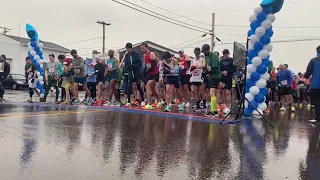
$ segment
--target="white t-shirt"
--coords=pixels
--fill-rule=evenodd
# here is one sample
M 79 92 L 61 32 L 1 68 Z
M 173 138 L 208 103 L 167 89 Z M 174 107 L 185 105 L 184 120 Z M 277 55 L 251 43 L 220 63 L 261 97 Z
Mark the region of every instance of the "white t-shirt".
M 203 72 L 203 68 L 199 68 L 201 69 L 194 69 L 191 73 L 190 83 L 191 82 L 198 82 L 202 83 L 203 81 L 202 76 Z M 193 60 L 191 64 L 191 66 L 201 66 L 203 64 L 204 58 L 199 58 L 201 59 L 196 60 L 198 59 Z

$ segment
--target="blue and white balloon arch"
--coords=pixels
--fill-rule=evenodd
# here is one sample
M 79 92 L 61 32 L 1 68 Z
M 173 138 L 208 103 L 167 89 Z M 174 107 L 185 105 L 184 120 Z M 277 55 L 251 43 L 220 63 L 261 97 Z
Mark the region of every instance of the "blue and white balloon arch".
M 266 101 L 266 97 L 268 94 L 268 89 L 266 88 L 267 82 L 270 78 L 268 71 L 268 67 L 270 62 L 270 53 L 273 49 L 271 42 L 271 38 L 273 35 L 272 23 L 275 21 L 275 13 L 281 10 L 283 4 L 283 0 L 264 0 L 259 7 L 255 8 L 253 13 L 249 18 L 251 28 L 248 32 L 249 43 L 248 46 L 248 54 L 247 75 L 245 91 L 246 92 L 245 96 L 250 103 L 245 102 L 245 107 L 244 116 L 250 116 L 253 114 L 263 114 L 263 112 L 267 107 Z M 255 107 L 257 110 L 256 112 Z
M 32 25 L 28 24 L 26 24 L 26 31 L 30 39 L 30 41 L 28 44 L 28 48 L 29 50 L 28 55 L 31 59 L 33 64 L 35 64 L 37 69 L 38 74 L 38 83 L 36 86 L 36 87 L 39 91 L 42 96 L 44 92 L 43 84 L 44 86 L 43 76 L 44 78 L 43 60 L 43 52 L 42 47 L 43 49 L 43 43 L 39 40 L 37 31 L 36 30 Z

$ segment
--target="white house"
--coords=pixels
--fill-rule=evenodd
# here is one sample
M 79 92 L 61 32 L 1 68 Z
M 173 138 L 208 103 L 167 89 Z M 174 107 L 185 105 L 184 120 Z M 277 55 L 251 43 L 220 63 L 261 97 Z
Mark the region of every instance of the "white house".
M 15 36 L 7 35 L 0 34 L 0 54 L 5 54 L 7 58 L 7 62 L 11 65 L 11 73 L 16 74 L 24 74 L 25 72 L 25 59 L 28 55 L 28 44 L 30 41 L 30 39 Z M 49 54 L 54 54 L 57 60 L 58 55 L 66 55 L 66 53 L 70 53 L 70 50 L 66 48 L 56 44 L 49 42 L 47 42 L 43 41 L 43 53 L 44 61 L 48 61 L 48 58 Z

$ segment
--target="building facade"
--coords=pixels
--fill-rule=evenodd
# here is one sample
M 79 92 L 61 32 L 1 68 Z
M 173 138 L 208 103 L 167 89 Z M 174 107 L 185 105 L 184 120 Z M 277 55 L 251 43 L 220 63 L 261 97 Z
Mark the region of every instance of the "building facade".
M 25 59 L 28 55 L 28 44 L 30 41 L 29 39 L 15 36 L 8 35 L 4 35 L 0 34 L 0 54 L 5 54 L 7 58 L 7 62 L 11 65 L 11 73 L 14 74 L 25 74 Z M 70 52 L 70 50 L 66 48 L 50 42 L 43 41 L 43 52 L 44 62 L 48 62 L 49 60 L 48 58 L 49 54 L 54 54 L 57 59 L 58 54 L 59 55 L 65 55 Z

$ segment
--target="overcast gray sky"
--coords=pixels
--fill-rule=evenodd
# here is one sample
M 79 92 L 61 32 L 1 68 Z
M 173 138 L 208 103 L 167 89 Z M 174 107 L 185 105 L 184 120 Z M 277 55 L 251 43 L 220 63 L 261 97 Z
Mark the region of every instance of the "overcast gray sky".
M 9 34 L 14 35 L 20 35 L 26 38 L 25 27 L 25 23 L 30 23 L 37 29 L 40 39 L 47 41 L 51 41 L 70 48 L 78 49 L 79 53 L 85 56 L 89 56 L 93 49 L 101 50 L 102 43 L 102 39 L 94 39 L 102 36 L 102 26 L 95 22 L 99 20 L 112 23 L 112 26 L 106 28 L 106 43 L 107 49 L 111 48 L 116 49 L 124 47 L 126 42 L 138 43 L 142 41 L 149 40 L 167 47 L 171 47 L 202 35 L 203 33 L 194 31 L 165 22 L 120 5 L 110 0 L 28 0 L 26 1 L 18 0 L 3 1 L 0 8 L 2 17 L 0 22 L 0 26 L 6 26 L 13 29 Z M 241 42 L 245 42 L 249 24 L 248 18 L 253 13 L 253 9 L 258 6 L 261 1 L 257 0 L 205 0 L 201 1 L 187 0 L 128 0 L 132 2 L 162 14 L 195 26 L 210 29 L 212 12 L 216 12 L 216 34 L 223 42 L 228 43 L 235 41 Z M 320 13 L 316 7 L 320 6 L 320 0 L 286 0 L 283 9 L 276 16 L 276 21 L 274 24 L 274 36 L 272 40 L 293 40 L 309 38 L 320 38 L 318 34 L 320 27 Z M 274 43 L 274 48 L 271 57 L 275 64 L 288 63 L 290 68 L 295 72 L 304 71 L 310 59 L 316 55 L 315 49 L 320 43 L 318 40 L 312 41 L 281 43 Z M 188 53 L 192 53 L 194 47 L 200 46 L 204 43 L 210 43 L 209 40 L 196 44 L 192 43 L 202 40 L 208 39 L 209 37 L 199 38 L 189 43 L 182 45 Z M 197 23 L 151 6 L 142 1 L 148 2 L 195 20 L 203 22 L 204 24 Z M 221 52 L 225 47 L 232 50 L 233 45 L 222 44 L 217 42 L 216 50 Z M 92 39 L 92 40 L 80 43 L 75 43 L 83 40 Z M 234 26 L 248 26 L 246 27 L 232 27 Z

